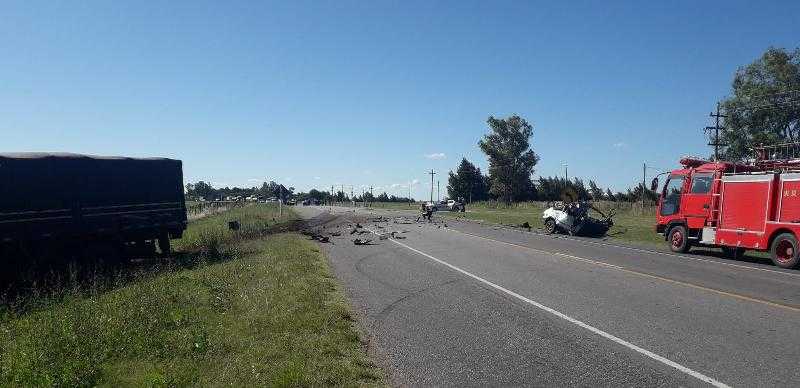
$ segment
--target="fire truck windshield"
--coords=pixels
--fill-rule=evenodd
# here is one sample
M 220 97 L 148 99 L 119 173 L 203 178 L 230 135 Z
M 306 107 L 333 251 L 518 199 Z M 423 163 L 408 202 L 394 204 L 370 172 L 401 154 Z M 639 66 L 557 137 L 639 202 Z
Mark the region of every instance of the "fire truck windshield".
M 680 200 L 683 184 L 685 177 L 682 175 L 671 175 L 665 185 L 664 194 L 661 210 L 661 215 L 666 216 L 676 214 L 680 207 Z

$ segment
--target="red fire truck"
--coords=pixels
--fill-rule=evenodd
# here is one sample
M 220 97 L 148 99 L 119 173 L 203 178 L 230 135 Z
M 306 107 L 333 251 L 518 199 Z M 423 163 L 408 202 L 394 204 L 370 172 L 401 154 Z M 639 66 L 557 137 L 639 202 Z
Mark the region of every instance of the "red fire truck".
M 712 162 L 694 158 L 681 158 L 682 168 L 670 172 L 664 185 L 658 202 L 656 231 L 664 236 L 673 252 L 687 252 L 693 244 L 699 246 L 720 247 L 729 256 L 739 256 L 746 250 L 769 251 L 774 264 L 783 268 L 794 268 L 800 264 L 800 180 L 800 144 L 786 144 L 777 146 L 762 147 L 757 150 L 757 157 L 752 163 L 738 164 L 727 162 Z M 654 178 L 652 188 L 658 187 L 658 181 Z

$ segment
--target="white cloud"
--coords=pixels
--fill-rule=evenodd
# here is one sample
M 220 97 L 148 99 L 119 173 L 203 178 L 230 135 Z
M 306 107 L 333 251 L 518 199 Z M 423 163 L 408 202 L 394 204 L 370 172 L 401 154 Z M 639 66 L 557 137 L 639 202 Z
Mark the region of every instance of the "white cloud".
M 316 176 L 312 179 L 316 180 L 320 180 L 321 178 L 318 176 Z
M 438 152 L 440 153 L 434 153 L 423 155 L 426 157 L 425 158 L 433 160 L 441 160 L 446 158 L 446 157 L 445 153 Z
M 418 179 L 414 179 L 411 183 L 413 185 L 417 185 L 419 184 L 419 180 Z
M 393 183 L 392 185 L 391 183 L 391 188 L 397 188 L 402 187 L 402 184 L 397 183 Z
M 617 142 L 612 145 L 613 147 L 618 149 L 625 148 L 627 147 L 627 143 L 623 142 Z
M 251 178 L 246 181 L 250 182 L 262 182 L 262 180 L 257 178 Z

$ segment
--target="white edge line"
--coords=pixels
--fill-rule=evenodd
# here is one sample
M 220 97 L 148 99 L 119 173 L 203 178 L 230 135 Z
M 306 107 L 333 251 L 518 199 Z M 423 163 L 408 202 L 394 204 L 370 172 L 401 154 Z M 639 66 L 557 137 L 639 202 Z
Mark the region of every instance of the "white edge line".
M 715 379 L 693 370 L 678 363 L 645 349 L 624 340 L 562 313 L 556 310 L 532 300 L 462 269 L 439 259 L 396 240 L 390 238 L 389 240 L 418 254 L 426 257 L 438 263 L 446 266 L 456 271 L 481 282 L 493 288 L 509 295 L 538 308 L 614 342 L 637 352 L 673 368 L 716 387 L 731 387 Z

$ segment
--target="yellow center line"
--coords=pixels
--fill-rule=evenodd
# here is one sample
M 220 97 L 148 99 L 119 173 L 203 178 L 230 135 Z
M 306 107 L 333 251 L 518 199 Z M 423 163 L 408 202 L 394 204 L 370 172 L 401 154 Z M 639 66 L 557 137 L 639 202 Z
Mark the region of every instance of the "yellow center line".
M 558 252 L 553 252 L 530 247 L 523 245 L 494 239 L 470 233 L 457 230 L 450 228 L 446 229 L 473 237 L 539 253 L 562 257 L 595 265 L 614 269 L 623 272 L 666 282 L 709 292 L 738 299 L 770 306 L 795 312 L 800 312 L 800 307 L 793 306 L 747 296 L 691 283 L 633 270 L 620 266 L 596 260 L 589 259 Z

